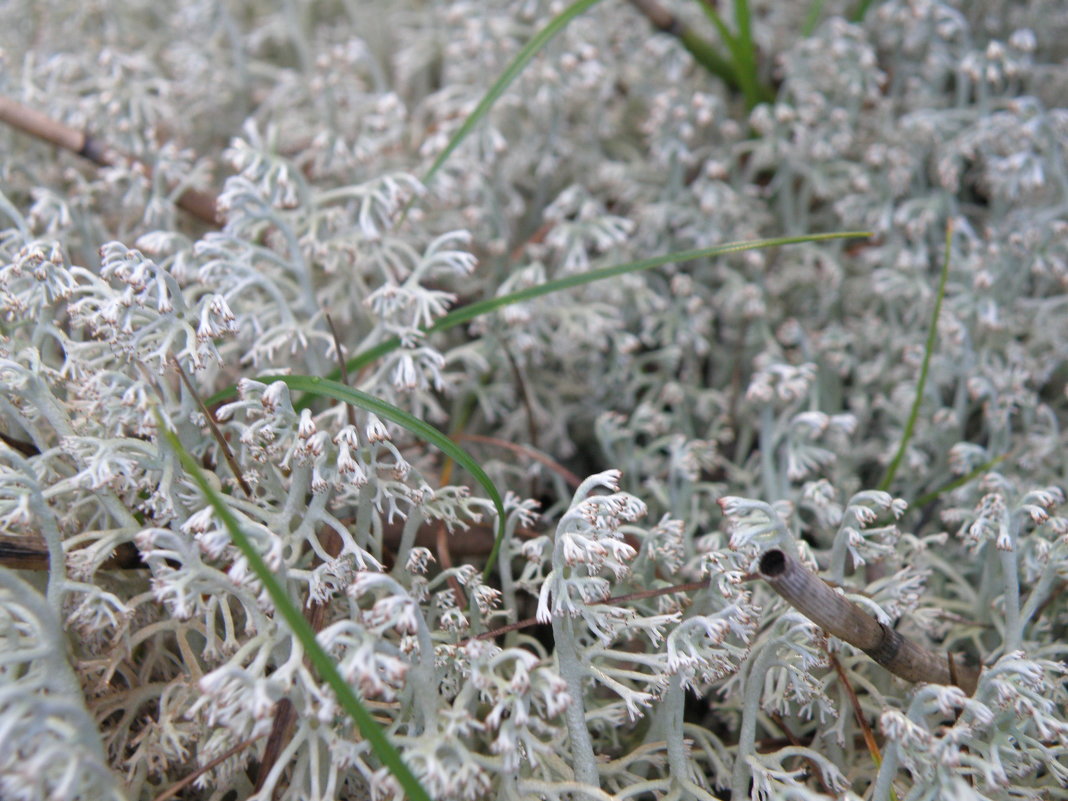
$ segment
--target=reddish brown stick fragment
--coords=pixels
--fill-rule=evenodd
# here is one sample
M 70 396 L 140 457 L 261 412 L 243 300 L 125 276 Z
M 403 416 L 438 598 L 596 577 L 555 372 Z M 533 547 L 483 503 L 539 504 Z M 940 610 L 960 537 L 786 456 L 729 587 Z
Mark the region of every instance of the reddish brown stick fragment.
M 881 764 L 881 753 L 872 731 L 865 717 L 857 695 L 843 667 L 834 654 L 827 652 L 830 663 L 836 672 L 846 691 L 849 698 L 855 719 L 861 731 L 868 749 L 877 765 Z
M 443 522 L 437 522 L 436 549 L 440 566 L 446 570 L 453 567 L 453 562 L 449 548 L 447 528 Z M 455 576 L 449 576 L 448 582 L 456 598 L 457 608 L 463 609 L 466 604 L 466 597 L 462 587 Z
M 0 121 L 23 132 L 81 156 L 99 166 L 113 166 L 121 158 L 116 151 L 85 133 L 72 128 L 49 117 L 8 97 L 0 95 Z M 178 207 L 212 226 L 216 225 L 217 198 L 212 194 L 187 187 L 175 202 Z
M 235 478 L 247 497 L 252 498 L 252 490 L 246 481 L 240 468 L 226 440 L 216 422 L 213 414 L 205 405 L 179 362 L 174 357 L 170 358 L 186 387 L 196 402 L 201 412 L 205 417 L 212 433 L 223 453 L 225 459 Z
M 569 470 L 539 451 L 501 439 L 487 436 L 463 433 L 457 433 L 452 439 L 483 443 L 511 451 L 529 458 L 540 463 L 558 475 L 575 490 L 581 483 L 581 479 Z
M 349 377 L 340 339 L 336 328 L 329 314 L 324 314 L 332 335 L 340 373 L 341 382 L 347 386 L 349 385 Z M 346 403 L 347 418 L 349 423 L 354 429 L 356 426 L 356 417 L 355 408 L 351 403 Z
M 167 801 L 175 796 L 202 775 L 236 754 L 263 738 L 264 734 L 241 742 L 184 778 L 177 782 L 154 799 L 154 801 Z

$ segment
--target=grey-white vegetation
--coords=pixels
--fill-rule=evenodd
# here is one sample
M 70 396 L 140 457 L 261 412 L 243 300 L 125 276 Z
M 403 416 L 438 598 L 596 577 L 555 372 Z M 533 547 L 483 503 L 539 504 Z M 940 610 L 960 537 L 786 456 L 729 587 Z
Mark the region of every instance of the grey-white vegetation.
M 847 23 L 853 4 L 828 0 L 810 37 L 801 33 L 809 3 L 748 2 L 763 80 L 776 98 L 753 109 L 628 3 L 602 1 L 548 43 L 431 181 L 425 172 L 518 50 L 565 5 L 550 0 L 71 2 L 11 0 L 0 25 L 0 93 L 92 134 L 127 156 L 103 168 L 6 128 L 0 136 L 0 534 L 47 549 L 49 572 L 0 568 L 0 798 L 150 800 L 249 738 L 260 738 L 198 776 L 181 799 L 401 799 L 401 789 L 322 684 L 223 525 L 158 432 L 155 408 L 199 463 L 298 606 L 325 606 L 319 638 L 430 795 L 442 801 L 812 799 L 1008 801 L 1068 798 L 1068 526 L 1062 489 L 1068 479 L 1068 5 L 1054 0 L 890 0 Z M 984 666 L 976 690 L 905 682 L 803 618 L 751 574 L 768 547 L 802 560 L 878 620 L 931 650 Z M 401 345 L 350 377 L 350 384 L 443 429 L 523 446 L 522 452 L 461 438 L 505 495 L 507 537 L 498 568 L 482 576 L 488 548 L 451 555 L 439 545 L 494 531 L 496 511 L 479 486 L 419 438 L 373 414 L 319 399 L 309 407 L 269 374 L 327 375 L 339 364 L 328 314 L 346 358 L 397 336 Z M 732 241 L 838 230 L 872 230 L 871 240 L 828 241 L 680 263 L 525 301 L 442 332 L 422 331 L 454 307 L 599 267 Z M 949 276 L 919 415 L 892 484 L 877 488 L 907 428 L 938 288 L 947 224 L 953 224 Z M 216 414 L 252 495 L 242 491 L 174 361 L 205 397 L 237 383 Z M 192 219 L 174 205 L 183 188 L 219 189 L 219 226 Z M 297 718 L 269 771 L 256 772 L 283 698 Z M 692 28 L 716 39 L 697 1 L 665 4 Z M 839 664 L 881 749 L 881 762 L 867 749 Z M 535 616 L 543 624 L 476 640 L 476 635 Z M 136 549 L 139 567 L 115 569 L 116 548 Z M 575 490 L 547 460 L 587 477 Z

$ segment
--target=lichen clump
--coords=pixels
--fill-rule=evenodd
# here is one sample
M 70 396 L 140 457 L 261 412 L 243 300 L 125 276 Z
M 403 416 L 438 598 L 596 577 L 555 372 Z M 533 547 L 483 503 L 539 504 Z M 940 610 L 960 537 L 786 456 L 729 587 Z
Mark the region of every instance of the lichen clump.
M 0 212 L 0 546 L 37 547 L 48 572 L 0 564 L 0 789 L 3 799 L 152 799 L 195 773 L 183 799 L 402 799 L 399 781 L 341 710 L 224 524 L 160 433 L 160 422 L 177 435 L 428 794 L 435 799 L 890 799 L 1046 799 L 1068 794 L 1065 640 L 1068 557 L 1065 360 L 1068 355 L 1068 9 L 1055 2 L 884 1 L 851 23 L 847 3 L 826 2 L 806 34 L 807 4 L 739 2 L 721 12 L 730 31 L 750 26 L 760 59 L 755 76 L 775 99 L 751 104 L 630 4 L 602 3 L 577 16 L 529 62 L 479 126 L 431 174 L 431 166 L 521 48 L 565 6 L 557 2 L 238 3 L 10 5 L 0 37 L 0 93 L 106 142 L 119 156 L 103 168 L 5 127 Z M 773 546 L 798 557 L 880 621 L 932 649 L 983 664 L 976 691 L 896 680 L 855 648 L 828 636 L 751 577 L 760 554 Z M 291 391 L 278 375 L 323 377 L 370 348 L 378 355 L 346 377 L 353 388 L 453 434 L 503 494 L 505 543 L 486 570 L 499 513 L 478 482 L 390 416 Z M 873 236 L 691 259 L 514 303 L 446 328 L 450 310 L 602 267 L 739 240 L 846 230 Z M 217 192 L 218 223 L 191 218 L 175 202 L 186 188 Z M 669 6 L 686 29 L 717 37 L 699 2 Z M 857 715 L 873 730 L 881 757 L 869 752 Z M 230 386 L 209 413 L 199 403 Z

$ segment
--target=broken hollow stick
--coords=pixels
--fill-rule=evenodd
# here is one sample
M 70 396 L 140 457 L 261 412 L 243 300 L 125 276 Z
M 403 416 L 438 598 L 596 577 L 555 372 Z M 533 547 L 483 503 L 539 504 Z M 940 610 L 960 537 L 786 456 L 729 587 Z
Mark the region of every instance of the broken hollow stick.
M 759 576 L 767 581 L 773 590 L 800 612 L 830 634 L 858 648 L 894 675 L 909 681 L 956 685 L 969 695 L 973 694 L 977 686 L 979 671 L 971 667 L 955 664 L 950 657 L 938 655 L 914 643 L 868 614 L 835 590 L 797 560 L 781 550 L 773 549 L 764 553 L 759 560 Z

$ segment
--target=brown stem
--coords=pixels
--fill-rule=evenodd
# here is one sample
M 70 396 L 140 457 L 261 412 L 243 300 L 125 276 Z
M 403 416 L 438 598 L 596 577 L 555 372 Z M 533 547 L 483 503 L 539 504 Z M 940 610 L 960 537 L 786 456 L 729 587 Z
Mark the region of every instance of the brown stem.
M 38 455 L 40 451 L 34 443 L 19 440 L 0 432 L 0 440 L 9 447 L 15 450 L 25 457 L 30 457 Z
M 844 669 L 836 656 L 828 651 L 827 655 L 830 663 L 836 672 L 849 698 L 856 722 L 861 731 L 867 747 L 877 767 L 881 763 L 881 753 L 872 731 L 865 717 L 857 695 Z
M 444 571 L 454 566 L 449 546 L 449 537 L 445 524 L 439 521 L 437 525 L 436 540 L 436 547 L 439 563 Z M 465 593 L 458 579 L 454 576 L 449 576 L 448 583 L 454 594 L 456 600 L 457 608 L 463 609 L 467 602 Z
M 809 775 L 815 778 L 819 784 L 823 793 L 828 796 L 835 796 L 834 792 L 827 784 L 823 777 L 823 772 L 819 765 L 811 757 L 801 757 L 808 766 Z M 774 723 L 783 731 L 789 743 L 796 747 L 806 747 L 806 743 L 800 740 L 789 728 L 781 714 L 772 711 L 769 716 Z
M 631 4 L 642 13 L 657 30 L 673 35 L 678 36 L 683 28 L 683 23 L 668 10 L 652 0 L 631 0 Z
M 81 156 L 99 166 L 112 166 L 120 160 L 120 156 L 114 149 L 86 134 L 57 121 L 8 97 L 0 95 L 0 121 L 23 132 Z M 216 214 L 217 200 L 213 194 L 188 187 L 181 194 L 175 204 L 192 215 L 213 226 L 217 224 Z
M 349 380 L 346 361 L 343 354 L 342 347 L 338 333 L 330 315 L 326 312 L 324 316 L 332 334 L 334 344 L 341 377 L 341 382 L 347 386 L 349 385 Z M 350 403 L 346 403 L 347 417 L 349 423 L 354 429 L 357 425 L 355 407 Z
M 976 669 L 960 665 L 952 672 L 948 660 L 909 640 L 880 622 L 830 587 L 814 573 L 784 551 L 773 549 L 763 553 L 759 563 L 759 575 L 768 582 L 772 589 L 806 617 L 832 635 L 858 648 L 893 674 L 909 681 L 958 686 L 970 696 L 976 689 L 979 673 Z
M 283 697 L 277 703 L 273 711 L 274 716 L 270 733 L 264 751 L 263 756 L 258 767 L 254 787 L 254 793 L 259 793 L 263 786 L 268 775 L 275 765 L 285 746 L 290 741 L 297 719 L 297 713 L 295 707 L 288 697 Z
M 49 554 L 47 545 L 41 536 L 35 533 L 24 535 L 5 534 L 0 534 L 0 566 L 18 570 L 48 571 L 49 567 Z M 117 545 L 111 555 L 98 566 L 102 569 L 121 569 L 126 570 L 143 568 L 147 566 L 135 544 L 131 542 L 124 542 Z
M 40 533 L 32 532 L 24 535 L 0 534 L 0 565 L 16 569 L 37 570 L 47 570 L 49 557 L 46 543 Z M 450 554 L 457 559 L 466 559 L 474 557 L 485 557 L 493 546 L 496 534 L 494 526 L 476 522 L 463 535 L 450 541 Z M 115 554 L 99 567 L 107 569 L 137 569 L 146 567 L 134 543 L 124 543 L 116 547 Z M 436 543 L 437 529 L 435 522 L 429 522 L 421 526 L 416 535 L 415 545 L 433 549 Z M 384 542 L 387 547 L 396 548 L 402 540 L 402 523 L 396 520 L 392 523 L 386 522 L 383 527 Z M 518 526 L 514 534 L 524 540 L 537 536 L 539 532 Z
M 197 404 L 199 409 L 204 416 L 211 431 L 222 452 L 227 463 L 241 488 L 247 497 L 253 498 L 252 489 L 246 480 L 227 441 L 216 423 L 213 412 L 206 407 L 178 360 L 172 356 L 171 360 L 185 386 Z
M 43 539 L 35 535 L 23 536 L 0 534 L 0 566 L 16 570 L 36 570 L 43 571 L 49 569 L 49 553 L 46 544 Z
M 166 801 L 175 796 L 205 773 L 211 770 L 226 760 L 263 738 L 266 735 L 260 735 L 241 742 L 189 775 L 185 777 L 157 796 L 153 801 Z
M 581 479 L 576 475 L 560 464 L 536 449 L 504 440 L 499 438 L 465 433 L 459 433 L 453 436 L 453 440 L 477 442 L 502 448 L 524 456 L 538 462 L 558 475 L 570 486 L 576 490 L 581 483 Z

